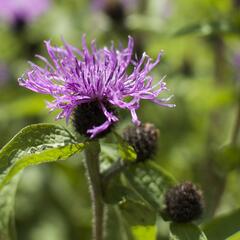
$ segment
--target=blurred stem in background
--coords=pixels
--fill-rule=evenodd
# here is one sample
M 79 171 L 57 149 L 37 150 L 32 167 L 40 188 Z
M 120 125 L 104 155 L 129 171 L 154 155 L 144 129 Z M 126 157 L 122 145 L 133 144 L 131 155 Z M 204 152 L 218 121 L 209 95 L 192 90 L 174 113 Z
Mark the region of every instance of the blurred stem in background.
M 210 219 L 215 213 L 218 207 L 223 193 L 225 188 L 225 175 L 217 170 L 215 163 L 214 154 L 214 150 L 216 142 L 216 136 L 218 136 L 218 132 L 221 128 L 220 123 L 221 114 L 217 109 L 210 114 L 209 120 L 209 124 L 208 133 L 206 141 L 206 154 L 205 159 L 203 163 L 202 174 L 202 184 L 203 190 L 205 194 L 205 200 L 206 204 L 205 217 Z M 212 49 L 214 61 L 214 76 L 216 88 L 217 88 L 224 84 L 225 78 L 226 63 L 225 58 L 225 45 L 221 35 L 212 35 L 207 40 L 209 44 Z
M 205 193 L 206 203 L 206 208 L 205 217 L 209 218 L 213 217 L 220 204 L 222 196 L 224 192 L 226 183 L 226 172 L 222 171 L 216 167 L 215 151 L 220 147 L 216 145 L 216 138 L 218 135 L 220 130 L 222 129 L 221 122 L 222 115 L 220 110 L 215 110 L 210 114 L 208 134 L 207 138 L 206 147 L 206 156 L 205 160 L 203 164 L 202 173 L 202 177 L 203 189 Z M 214 63 L 214 72 L 215 84 L 216 88 L 226 85 L 226 80 L 228 69 L 225 53 L 226 55 L 226 49 L 224 41 L 222 35 L 213 35 L 208 40 L 213 51 Z M 229 145 L 235 145 L 239 131 L 240 119 L 240 108 L 238 103 L 237 117 L 235 125 Z M 211 187 L 208 186 L 211 185 Z
M 92 205 L 92 212 L 93 210 L 92 216 L 93 220 L 92 225 L 92 231 L 93 239 L 96 240 L 103 240 L 103 236 L 104 214 L 104 206 L 102 196 L 102 190 L 101 179 L 99 161 L 100 146 L 99 141 L 95 140 L 88 143 L 87 144 L 85 149 L 86 165 L 87 172 L 88 176 Z
M 235 125 L 233 129 L 232 138 L 232 144 L 235 145 L 237 144 L 237 140 L 239 135 L 240 129 L 240 96 L 238 96 L 237 114 L 236 119 Z

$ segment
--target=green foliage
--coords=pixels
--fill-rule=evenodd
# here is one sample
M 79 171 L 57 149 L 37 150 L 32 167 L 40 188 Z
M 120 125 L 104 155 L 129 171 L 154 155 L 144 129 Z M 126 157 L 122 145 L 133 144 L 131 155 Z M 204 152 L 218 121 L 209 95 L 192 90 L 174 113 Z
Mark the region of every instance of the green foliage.
M 229 240 L 239 240 L 240 238 L 240 231 L 238 232 L 237 233 L 233 235 L 226 239 Z
M 240 157 L 239 159 L 240 153 L 240 147 L 236 145 L 227 145 L 223 147 L 216 153 L 216 160 L 219 165 L 221 168 L 229 171 L 234 169 L 239 168 L 240 164 Z
M 191 34 L 196 34 L 204 36 L 219 34 L 230 33 L 235 32 L 237 29 L 229 22 L 225 20 L 220 20 L 222 21 L 214 21 L 198 23 L 189 25 L 190 26 L 185 26 L 177 31 L 175 34 L 178 36 L 181 36 Z
M 132 227 L 132 231 L 134 236 L 134 240 L 155 240 L 156 238 L 156 227 L 154 226 L 134 226 L 136 227 Z
M 123 140 L 121 136 L 116 133 L 114 134 L 118 143 L 119 154 L 121 158 L 125 161 L 134 162 L 136 160 L 137 156 L 135 151 L 132 146 L 130 146 L 127 142 Z
M 20 99 L 3 104 L 0 107 L 0 122 L 3 121 L 8 121 L 13 119 L 17 119 L 25 117 L 38 116 L 42 114 L 45 109 L 44 102 L 44 98 L 46 101 L 46 97 L 45 97 L 37 95 L 33 96 L 30 96 Z
M 64 128 L 56 125 L 46 124 L 37 124 L 35 125 L 31 125 L 23 129 L 8 143 L 0 150 L 0 240 L 6 240 L 11 239 L 11 235 L 15 232 L 12 228 L 14 210 L 13 212 L 15 194 L 17 185 L 19 178 L 19 172 L 26 167 L 33 165 L 60 160 L 65 160 L 77 152 L 83 150 L 85 144 L 77 143 L 73 136 Z
M 15 216 L 14 212 L 15 196 L 16 191 L 20 175 L 18 173 L 18 175 L 2 188 L 0 192 L 0 240 L 11 240 L 15 239 Z
M 139 60 L 144 51 L 154 60 L 162 48 L 165 53 L 152 75 L 154 83 L 166 74 L 166 83 L 170 90 L 166 95 L 174 94 L 172 101 L 178 106 L 173 109 L 163 108 L 143 100 L 137 113 L 141 121 L 154 123 L 160 130 L 160 140 L 155 158 L 157 164 L 147 163 L 139 164 L 135 163 L 136 155 L 132 147 L 125 143 L 121 137 L 121 132 L 130 122 L 130 114 L 122 109 L 118 111 L 120 121 L 113 128 L 120 134 L 113 139 L 112 134 L 101 140 L 101 174 L 122 158 L 128 167 L 113 177 L 107 186 L 104 185 L 104 199 L 109 208 L 108 231 L 107 240 L 123 240 L 156 239 L 148 230 L 152 228 L 157 214 L 162 213 L 164 192 L 176 182 L 166 172 L 170 172 L 180 181 L 192 180 L 203 188 L 206 205 L 214 208 L 214 212 L 207 211 L 201 220 L 204 231 L 209 240 L 239 239 L 239 209 L 240 196 L 239 191 L 240 176 L 239 171 L 239 133 L 234 146 L 229 143 L 236 124 L 237 107 L 239 100 L 239 58 L 240 48 L 239 41 L 240 25 L 239 0 L 207 0 L 195 1 L 185 0 L 173 1 L 145 0 L 135 1 L 137 6 L 123 3 L 126 9 L 123 27 L 116 25 L 103 9 L 93 9 L 92 5 L 94 1 L 80 0 L 56 0 L 45 13 L 26 26 L 22 32 L 14 31 L 11 24 L 6 21 L 0 21 L 0 146 L 5 146 L 0 152 L 0 240 L 14 239 L 13 212 L 16 188 L 23 168 L 40 163 L 66 159 L 83 148 L 66 129 L 59 127 L 41 127 L 41 133 L 32 134 L 27 130 L 22 132 L 22 140 L 17 135 L 7 146 L 6 142 L 23 127 L 34 123 L 54 121 L 54 114 L 48 115 L 44 100 L 51 100 L 48 96 L 35 93 L 19 87 L 17 80 L 28 67 L 27 60 L 40 63 L 33 55 L 38 54 L 48 56 L 42 41 L 50 39 L 53 45 L 62 45 L 61 36 L 72 45 L 81 47 L 81 33 L 87 33 L 87 42 L 90 47 L 90 39 L 96 38 L 99 47 L 110 45 L 111 40 L 115 40 L 116 48 L 120 42 L 125 46 L 128 35 L 134 36 L 135 49 Z M 90 239 L 91 213 L 86 179 L 82 162 L 83 153 L 68 160 L 60 162 L 53 167 L 48 165 L 37 168 L 28 168 L 22 175 L 16 198 L 16 214 L 18 238 L 25 240 L 61 240 Z M 163 222 L 163 214 L 159 228 L 159 240 L 167 240 L 169 233 L 169 222 Z M 187 238 L 186 227 L 181 227 L 175 236 Z M 219 212 L 228 212 L 228 215 L 209 220 L 207 215 L 219 216 Z M 188 229 L 188 234 L 195 231 L 197 237 L 200 230 L 191 225 Z M 6 81 L 2 65 L 7 67 L 8 75 Z M 38 138 L 45 143 L 36 142 Z
M 203 229 L 206 234 L 207 238 L 211 240 L 223 240 L 229 237 L 239 231 L 240 231 L 240 209 L 234 211 L 229 214 L 222 216 L 220 216 L 206 224 Z
M 111 239 L 118 240 L 134 240 L 131 233 L 125 224 L 119 213 L 118 209 L 115 207 L 109 206 L 107 209 L 107 214 L 106 231 L 106 235 L 105 239 L 108 240 L 113 240 Z
M 167 190 L 175 184 L 175 181 L 173 177 L 158 166 L 152 162 L 148 162 L 144 163 L 140 163 L 134 166 L 130 166 L 124 173 L 128 181 L 133 188 L 147 203 L 157 211 L 163 210 L 164 202 L 164 195 Z
M 119 203 L 119 205 L 118 205 L 122 215 L 129 225 L 133 226 L 137 226 L 138 225 L 143 226 L 154 225 L 156 220 L 156 212 L 154 211 L 145 204 L 140 201 L 135 201 L 127 199 Z
M 188 223 L 189 224 L 185 224 L 171 223 L 170 228 L 170 240 L 207 240 L 207 238 L 205 235 L 196 225 Z M 213 240 L 210 238 L 209 238 L 209 239 Z
M 0 152 L 0 189 L 13 177 L 21 170 L 26 167 L 32 165 L 60 160 L 64 160 L 68 158 L 77 152 L 83 150 L 84 144 L 80 143 L 77 143 L 73 136 L 67 130 L 62 127 L 54 125 L 48 124 L 38 124 L 34 125 L 31 125 L 21 130 L 9 143 L 4 146 Z

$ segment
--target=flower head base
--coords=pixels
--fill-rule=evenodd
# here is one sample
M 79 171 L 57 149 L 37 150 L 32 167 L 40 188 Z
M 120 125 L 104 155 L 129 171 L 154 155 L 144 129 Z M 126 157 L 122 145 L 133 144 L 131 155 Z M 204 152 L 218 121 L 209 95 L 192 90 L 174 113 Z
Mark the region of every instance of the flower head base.
M 67 122 L 75 109 L 84 104 L 96 101 L 102 112 L 106 118 L 104 122 L 93 124 L 88 128 L 87 133 L 92 138 L 105 130 L 114 123 L 118 121 L 118 117 L 114 113 L 107 105 L 123 109 L 127 109 L 131 112 L 132 120 L 136 125 L 140 124 L 135 111 L 139 108 L 141 99 L 145 99 L 153 102 L 159 105 L 171 107 L 175 105 L 167 103 L 170 98 L 164 99 L 158 99 L 158 96 L 162 91 L 167 90 L 166 85 L 163 79 L 153 85 L 153 79 L 149 74 L 155 66 L 159 63 L 162 53 L 160 53 L 156 61 L 152 62 L 151 58 L 144 53 L 142 57 L 139 61 L 133 61 L 132 57 L 133 51 L 133 40 L 130 36 L 127 48 L 119 50 L 115 49 L 113 45 L 109 48 L 97 49 L 94 40 L 91 45 L 91 50 L 87 47 L 85 37 L 83 37 L 82 45 L 82 49 L 80 50 L 64 42 L 64 47 L 60 48 L 51 46 L 50 42 L 46 40 L 45 44 L 52 62 L 41 56 L 37 56 L 46 64 L 44 68 L 38 66 L 30 62 L 32 68 L 19 80 L 20 85 L 39 93 L 52 95 L 55 100 L 47 105 L 52 110 L 61 109 L 60 115 L 59 113 L 56 119 L 66 118 Z M 129 75 L 127 71 L 130 65 L 134 66 L 132 71 Z
M 77 106 L 73 113 L 73 120 L 72 118 L 74 128 L 78 133 L 87 137 L 90 137 L 90 134 L 88 133 L 88 129 L 90 129 L 94 126 L 101 126 L 102 131 L 97 136 L 97 137 L 101 137 L 105 136 L 108 132 L 110 132 L 112 125 L 108 126 L 107 118 L 102 110 L 102 106 L 101 108 L 102 103 L 97 99 L 94 100 L 90 102 L 83 103 Z M 109 102 L 103 100 L 103 103 L 107 111 L 111 111 L 111 112 L 115 113 L 115 110 L 112 105 L 109 104 Z M 105 126 L 101 125 L 105 123 Z

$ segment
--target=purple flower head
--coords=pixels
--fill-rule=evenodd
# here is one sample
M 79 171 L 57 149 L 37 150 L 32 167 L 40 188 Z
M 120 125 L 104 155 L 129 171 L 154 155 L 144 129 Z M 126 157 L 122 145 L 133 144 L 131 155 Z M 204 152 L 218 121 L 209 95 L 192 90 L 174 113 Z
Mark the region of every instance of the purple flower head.
M 43 14 L 49 7 L 50 3 L 50 0 L 0 0 L 0 17 L 4 20 L 14 25 L 18 23 L 19 21 L 24 22 L 30 22 L 34 20 L 39 16 Z
M 52 110 L 59 109 L 62 111 L 57 115 L 57 119 L 66 118 L 67 122 L 75 110 L 80 108 L 82 110 L 75 115 L 80 117 L 88 111 L 93 115 L 101 112 L 104 118 L 97 124 L 88 127 L 87 134 L 92 138 L 108 129 L 111 125 L 119 120 L 112 108 L 128 109 L 132 116 L 132 120 L 136 125 L 140 124 L 136 112 L 140 105 L 140 100 L 145 99 L 162 106 L 172 107 L 175 105 L 167 103 L 170 98 L 164 99 L 158 99 L 158 96 L 162 91 L 167 90 L 165 82 L 161 79 L 158 83 L 153 84 L 153 77 L 148 75 L 152 70 L 160 61 L 162 51 L 155 62 L 144 53 L 142 57 L 139 61 L 132 59 L 133 47 L 134 46 L 133 39 L 129 37 L 127 48 L 118 50 L 112 44 L 111 48 L 107 48 L 97 49 L 94 40 L 91 44 L 90 50 L 86 44 L 85 35 L 82 40 L 82 49 L 80 50 L 64 42 L 64 47 L 53 47 L 48 40 L 45 43 L 51 62 L 41 56 L 37 56 L 45 63 L 45 67 L 43 68 L 31 63 L 31 68 L 19 81 L 20 85 L 39 93 L 52 95 L 55 99 L 47 105 Z M 129 65 L 133 70 L 129 73 Z

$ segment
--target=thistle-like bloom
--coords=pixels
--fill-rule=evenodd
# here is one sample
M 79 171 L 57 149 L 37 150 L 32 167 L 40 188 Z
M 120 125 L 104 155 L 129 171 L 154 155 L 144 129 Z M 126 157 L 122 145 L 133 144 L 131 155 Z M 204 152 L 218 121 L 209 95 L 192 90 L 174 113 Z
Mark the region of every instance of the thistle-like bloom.
M 159 105 L 171 107 L 175 105 L 167 103 L 170 98 L 164 99 L 158 99 L 158 96 L 162 91 L 167 90 L 165 82 L 161 79 L 158 83 L 153 84 L 153 77 L 148 75 L 152 70 L 160 61 L 162 53 L 159 54 L 157 60 L 153 62 L 151 58 L 144 53 L 141 59 L 138 61 L 132 59 L 134 40 L 129 36 L 128 46 L 124 49 L 117 50 L 113 45 L 109 48 L 97 49 L 94 40 L 90 49 L 87 47 L 85 37 L 83 37 L 81 51 L 65 42 L 63 48 L 51 46 L 50 41 L 46 41 L 45 43 L 51 62 L 41 56 L 37 56 L 45 63 L 45 67 L 43 68 L 31 63 L 31 68 L 19 81 L 20 85 L 39 93 L 52 95 L 55 99 L 47 105 L 51 110 L 60 109 L 57 119 L 65 118 L 68 121 L 73 112 L 75 117 L 75 122 L 81 120 L 84 124 L 88 124 L 85 135 L 93 138 L 97 135 L 107 130 L 111 125 L 119 120 L 114 111 L 115 108 L 126 109 L 130 111 L 132 116 L 132 120 L 136 125 L 140 124 L 136 112 L 140 105 L 140 100 L 143 99 L 151 101 Z M 96 123 L 93 122 L 92 117 L 95 117 Z M 133 69 L 130 71 L 130 65 Z M 86 114 L 86 119 L 83 118 Z
M 0 17 L 4 20 L 14 25 L 19 23 L 19 21 L 24 22 L 30 22 L 34 20 L 39 16 L 41 15 L 48 9 L 50 4 L 50 0 L 1 0 L 0 3 Z

